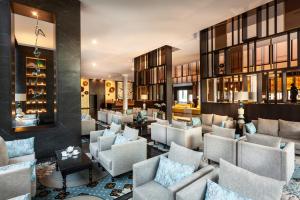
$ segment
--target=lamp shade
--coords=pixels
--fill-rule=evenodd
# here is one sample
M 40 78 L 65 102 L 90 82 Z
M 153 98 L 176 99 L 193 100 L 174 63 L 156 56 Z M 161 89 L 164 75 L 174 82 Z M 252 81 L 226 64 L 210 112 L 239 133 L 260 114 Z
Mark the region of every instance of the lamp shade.
M 22 101 L 26 101 L 26 93 L 16 93 L 15 96 L 15 101 L 19 102 Z
M 148 95 L 144 94 L 142 95 L 141 96 L 141 100 L 147 100 L 148 99 Z
M 248 92 L 235 92 L 234 95 L 234 100 L 237 101 L 247 101 L 249 98 Z

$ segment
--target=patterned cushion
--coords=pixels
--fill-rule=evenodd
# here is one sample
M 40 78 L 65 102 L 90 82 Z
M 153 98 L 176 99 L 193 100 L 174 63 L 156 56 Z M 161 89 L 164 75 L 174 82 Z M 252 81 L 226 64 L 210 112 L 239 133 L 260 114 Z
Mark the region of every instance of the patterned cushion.
M 9 158 L 17 157 L 26 155 L 33 154 L 34 152 L 34 137 L 31 138 L 19 140 L 17 140 L 9 141 L 5 142 L 7 147 L 8 153 Z
M 201 122 L 200 118 L 196 117 L 192 117 L 192 125 L 195 126 L 201 126 Z
M 123 135 L 126 139 L 127 138 L 128 141 L 134 141 L 138 139 L 138 135 L 139 131 L 138 129 L 134 129 L 127 126 L 126 125 L 123 133 Z
M 112 122 L 110 126 L 110 131 L 114 132 L 115 133 L 119 132 L 121 129 L 121 125 L 119 124 L 115 124 L 117 123 Z
M 5 146 L 5 142 L 3 138 L 1 136 L 0 139 L 0 167 L 3 166 L 7 165 L 9 163 L 9 159 L 6 144 Z
M 168 187 L 178 182 L 188 176 L 192 175 L 195 170 L 194 166 L 188 165 L 184 165 L 171 160 L 163 156 L 160 157 L 159 167 L 158 167 L 154 181 L 164 186 L 164 187 Z
M 114 142 L 114 144 L 124 144 L 129 142 L 129 140 L 125 137 L 120 134 L 117 134 L 116 138 Z
M 253 122 L 249 122 L 251 123 L 246 123 L 245 125 L 247 133 L 254 134 L 257 132 L 255 125 L 254 126 Z
M 12 164 L 1 167 L 0 168 L 0 172 L 4 172 L 8 170 L 14 170 L 18 169 L 27 168 L 27 167 L 31 168 L 31 181 L 35 181 L 36 179 L 36 170 L 35 166 L 36 160 L 32 161 L 21 162 L 13 164 Z
M 105 129 L 103 135 L 104 136 L 110 136 L 115 135 L 115 132 L 110 130 L 111 129 Z
M 207 180 L 207 187 L 205 196 L 205 200 L 250 200 L 250 199 L 243 197 L 238 194 L 223 187 L 212 181 L 208 179 Z

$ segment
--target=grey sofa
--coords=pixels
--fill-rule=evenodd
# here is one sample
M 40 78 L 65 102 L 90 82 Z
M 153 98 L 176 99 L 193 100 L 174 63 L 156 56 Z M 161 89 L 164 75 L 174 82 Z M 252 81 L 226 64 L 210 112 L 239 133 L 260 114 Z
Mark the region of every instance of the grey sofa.
M 30 193 L 32 197 L 34 197 L 36 193 L 36 180 L 32 181 L 31 179 L 32 175 L 32 171 L 30 167 L 24 167 L 17 169 L 11 169 L 10 170 L 9 165 L 27 161 L 34 161 L 35 159 L 35 154 L 28 155 L 17 157 L 11 158 L 9 159 L 7 154 L 7 156 L 6 162 L 2 162 L 3 160 L 3 154 L 7 153 L 6 148 L 6 146 L 4 141 L 1 136 L 0 139 L 0 146 L 1 160 L 0 167 L 7 166 L 9 167 L 5 170 L 1 170 L 0 173 L 0 200 L 4 200 L 15 197 Z
M 221 122 L 226 122 L 225 124 L 225 128 L 235 128 L 236 124 L 236 121 L 231 118 L 231 117 L 214 114 L 201 114 L 202 131 L 203 133 L 207 133 L 212 132 L 212 125 L 220 126 L 223 123 Z
M 163 144 L 165 144 L 166 146 L 167 142 L 167 125 L 162 124 L 158 123 L 152 123 L 151 126 L 151 140 L 155 141 L 153 142 L 157 142 Z
M 213 132 L 204 134 L 204 157 L 209 160 L 219 163 L 220 158 L 221 158 L 231 163 L 236 165 L 237 163 L 237 143 L 239 139 L 235 139 L 235 129 L 230 129 L 218 127 L 213 125 Z
M 300 122 L 296 122 L 288 121 L 280 119 L 278 120 L 274 120 L 258 118 L 258 120 L 252 120 L 252 121 L 256 128 L 257 132 L 257 133 L 262 134 L 269 135 L 277 137 L 281 137 L 282 139 L 281 141 L 285 143 L 292 142 L 296 143 L 295 144 L 295 153 L 299 155 L 300 155 Z M 247 132 L 245 125 L 243 129 L 244 134 L 248 133 Z
M 96 123 L 95 119 L 91 118 L 91 119 L 82 120 L 81 123 L 81 135 L 89 135 L 91 131 L 95 131 L 96 127 Z
M 172 143 L 171 147 L 170 152 L 162 155 L 161 156 L 165 156 L 172 160 L 183 163 L 188 164 L 196 164 L 200 169 L 190 176 L 186 177 L 181 181 L 172 185 L 167 188 L 154 181 L 154 180 L 159 163 L 160 159 L 160 156 L 155 157 L 136 164 L 133 167 L 133 200 L 171 200 L 175 199 L 176 193 L 180 190 L 196 180 L 201 177 L 212 171 L 215 168 L 211 166 L 205 166 L 201 161 L 202 157 L 200 152 L 193 151 L 175 144 L 176 143 Z
M 260 176 L 241 168 L 235 166 L 221 159 L 220 164 L 220 169 L 216 169 L 205 175 L 192 183 L 178 192 L 176 194 L 176 200 L 204 200 L 206 195 L 207 187 L 207 179 L 219 184 L 227 189 L 237 193 L 244 197 L 255 200 L 280 200 L 281 198 L 284 182 L 275 180 L 267 177 Z

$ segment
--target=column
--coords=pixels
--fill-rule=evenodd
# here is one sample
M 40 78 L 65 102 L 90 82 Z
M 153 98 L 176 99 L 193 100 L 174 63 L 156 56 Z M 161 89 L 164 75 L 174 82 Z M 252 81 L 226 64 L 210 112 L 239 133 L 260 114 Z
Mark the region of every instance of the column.
M 123 78 L 123 110 L 125 114 L 128 108 L 128 93 L 127 89 L 128 90 L 127 86 L 128 78 L 128 74 L 122 74 Z

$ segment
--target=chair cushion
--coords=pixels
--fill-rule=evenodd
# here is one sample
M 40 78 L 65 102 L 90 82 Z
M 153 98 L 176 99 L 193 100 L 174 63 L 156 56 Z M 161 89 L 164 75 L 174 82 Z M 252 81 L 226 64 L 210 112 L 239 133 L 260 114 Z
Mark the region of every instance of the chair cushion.
M 172 120 L 172 127 L 182 129 L 187 129 L 187 123 L 183 121 Z
M 246 123 L 245 126 L 247 133 L 254 134 L 257 132 L 256 128 L 253 122 L 249 122 L 251 123 Z
M 277 148 L 280 148 L 281 138 L 262 134 L 250 134 L 246 133 L 247 142 L 253 143 L 261 145 L 266 146 Z
M 34 137 L 31 138 L 18 140 L 9 141 L 5 142 L 7 147 L 8 155 L 9 158 L 21 156 L 32 154 L 34 153 Z
M 300 122 L 297 122 L 287 121 L 279 119 L 279 136 L 282 137 L 292 139 L 300 140 Z
M 111 119 L 112 123 L 114 123 L 120 125 L 122 124 L 122 119 L 121 121 L 122 115 L 119 115 L 115 114 L 111 116 L 113 117 Z
M 109 129 L 105 129 L 103 133 L 103 136 L 111 136 L 115 135 L 115 132 Z
M 166 156 L 161 156 L 160 159 L 159 164 L 154 181 L 155 181 L 159 183 L 165 187 L 168 187 L 177 183 L 186 177 L 192 175 L 196 168 L 192 165 L 185 165 L 178 162 L 172 161 L 172 160 L 165 157 Z
M 112 160 L 113 154 L 112 150 L 106 150 L 108 151 L 103 151 L 99 152 L 99 160 L 100 160 L 102 165 L 106 165 L 104 166 L 106 169 L 110 169 L 111 171 L 112 167 Z
M 128 139 L 126 140 L 133 141 L 134 141 L 138 139 L 138 135 L 139 131 L 138 129 L 134 129 L 127 126 L 126 125 L 123 133 L 123 135 L 124 137 Z
M 201 115 L 202 123 L 202 124 L 206 125 L 211 126 L 213 122 L 213 114 L 203 114 Z
M 120 134 L 117 134 L 117 135 L 114 142 L 115 145 L 121 144 L 125 144 L 129 142 L 129 140 L 124 136 Z
M 286 183 L 273 179 L 266 177 L 260 176 L 241 168 L 227 162 L 220 158 L 220 163 L 219 184 L 222 186 L 243 196 L 251 199 L 268 200 L 279 199 L 281 198 L 283 185 Z
M 3 166 L 7 165 L 9 163 L 9 159 L 6 145 L 4 140 L 1 136 L 0 139 L 0 167 Z
M 258 130 L 257 132 L 261 134 L 269 135 L 274 136 L 278 136 L 279 126 L 278 120 L 274 120 L 258 118 Z
M 121 124 L 117 124 L 113 122 L 112 122 L 110 126 L 110 130 L 114 132 L 115 133 L 120 131 L 121 129 Z
M 133 190 L 133 195 L 134 199 L 138 199 L 139 200 L 143 199 L 156 200 L 164 200 L 171 199 L 171 194 L 173 197 L 173 195 L 170 190 L 167 189 L 169 188 L 164 187 L 160 184 L 154 181 L 150 181 L 138 187 Z
M 194 151 L 182 146 L 175 144 L 177 143 L 172 142 L 168 156 L 168 158 L 176 162 L 187 165 L 191 165 L 195 167 L 195 169 L 201 168 L 205 166 L 205 164 L 202 160 L 203 156 L 203 153 L 202 152 Z
M 219 200 L 223 199 L 238 200 L 251 200 L 251 199 L 243 197 L 240 195 L 223 187 L 212 181 L 208 179 L 207 180 L 207 187 L 205 195 L 205 200 L 215 200 L 219 199 Z
M 223 121 L 226 121 L 228 118 L 228 116 L 216 115 L 215 113 L 213 116 L 213 124 L 219 126 L 221 126 Z
M 201 126 L 201 119 L 198 117 L 192 117 L 192 125 L 195 126 Z
M 90 151 L 91 155 L 97 158 L 98 158 L 98 143 L 96 142 L 92 143 L 90 143 L 89 146 Z
M 235 139 L 235 129 L 224 128 L 214 125 L 212 125 L 212 134 L 215 135 L 228 138 Z
M 223 128 L 227 128 L 234 129 L 235 127 L 235 122 L 232 120 L 227 120 L 222 122 L 222 126 Z

